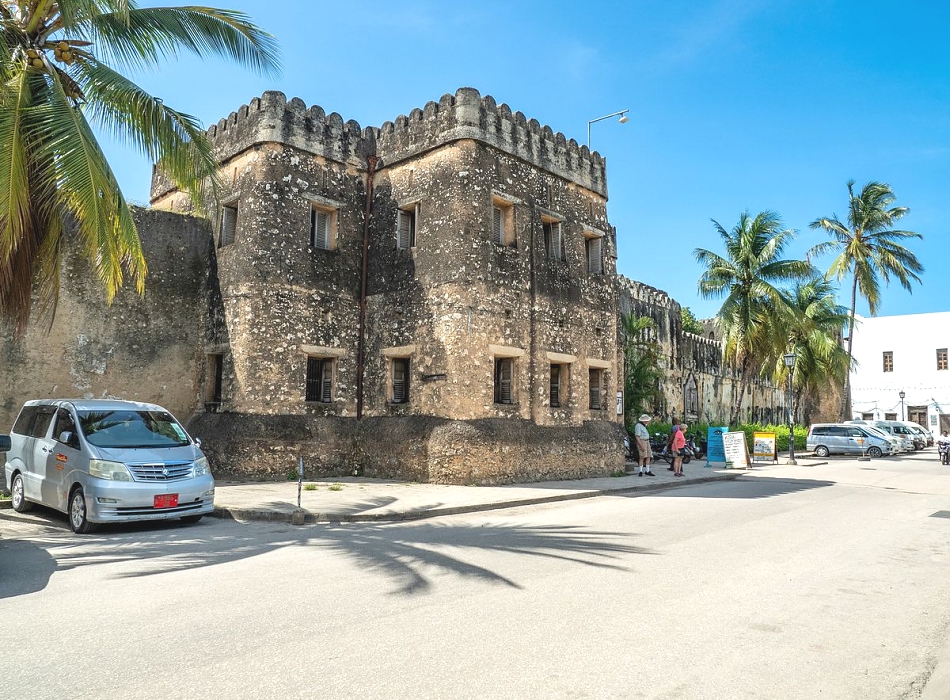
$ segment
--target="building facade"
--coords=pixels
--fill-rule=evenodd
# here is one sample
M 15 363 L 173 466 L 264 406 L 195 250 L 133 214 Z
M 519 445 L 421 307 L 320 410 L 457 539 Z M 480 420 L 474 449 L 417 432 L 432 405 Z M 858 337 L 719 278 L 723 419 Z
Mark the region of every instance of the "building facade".
M 623 469 L 622 432 L 623 357 L 620 319 L 627 312 L 654 317 L 667 371 L 658 418 L 713 421 L 727 417 L 736 376 L 722 365 L 718 341 L 682 333 L 680 307 L 664 293 L 616 276 L 616 234 L 607 217 L 606 163 L 600 155 L 467 87 L 376 129 L 268 91 L 208 129 L 220 167 L 218 202 L 194 203 L 154 169 L 150 209 L 134 211 L 150 269 L 144 299 L 125 289 L 108 308 L 84 260 L 66 256 L 60 311 L 51 329 L 31 327 L 21 343 L 0 328 L 0 383 L 7 386 L 0 425 L 10 425 L 22 400 L 52 396 L 117 397 L 157 402 L 175 412 L 203 442 L 217 476 L 228 478 L 284 478 L 302 457 L 308 477 L 352 474 L 448 483 L 499 483 L 606 475 Z M 767 384 L 753 384 L 743 402 L 749 419 L 769 420 L 783 407 L 784 396 Z
M 915 422 L 934 432 L 950 429 L 950 370 L 948 366 L 948 349 L 950 345 L 950 312 L 862 318 L 857 316 L 853 339 L 853 354 L 855 365 L 850 376 L 851 386 L 852 417 L 879 420 L 907 420 Z

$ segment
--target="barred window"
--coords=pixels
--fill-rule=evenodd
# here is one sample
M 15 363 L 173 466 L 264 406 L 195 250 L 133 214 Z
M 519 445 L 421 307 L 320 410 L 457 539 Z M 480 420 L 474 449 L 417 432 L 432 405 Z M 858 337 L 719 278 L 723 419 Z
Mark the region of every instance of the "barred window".
M 392 365 L 392 391 L 391 402 L 395 404 L 401 404 L 408 403 L 409 398 L 410 358 L 393 358 L 391 363 Z
M 234 243 L 236 232 L 236 228 L 238 213 L 238 207 L 237 203 L 223 205 L 222 210 L 220 231 L 219 238 L 219 247 L 223 247 Z
M 894 372 L 894 360 L 892 351 L 883 351 L 883 372 Z
M 943 348 L 941 349 L 937 349 L 937 370 L 948 370 L 948 348 Z
M 514 374 L 514 358 L 495 358 L 494 385 L 494 402 L 498 404 L 514 404 L 513 382 Z
M 328 358 L 307 357 L 307 366 L 305 400 L 311 402 L 332 403 L 332 388 L 334 359 Z

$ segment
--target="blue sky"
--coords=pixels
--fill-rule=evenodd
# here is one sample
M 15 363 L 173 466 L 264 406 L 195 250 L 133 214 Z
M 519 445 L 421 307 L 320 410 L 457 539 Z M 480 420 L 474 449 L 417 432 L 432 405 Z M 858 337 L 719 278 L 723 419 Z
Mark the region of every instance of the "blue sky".
M 698 298 L 696 287 L 701 271 L 691 256 L 696 246 L 722 252 L 710 218 L 731 229 L 743 211 L 775 210 L 799 235 L 788 256 L 799 257 L 823 236 L 807 227 L 817 216 L 847 215 L 847 180 L 889 182 L 900 204 L 912 209 L 901 225 L 925 236 L 910 244 L 927 270 L 911 295 L 895 284 L 884 291 L 880 315 L 949 310 L 950 276 L 943 268 L 950 257 L 950 60 L 947 49 L 950 5 L 926 0 L 908 0 L 898 6 L 876 0 L 684 0 L 613 2 L 405 0 L 399 3 L 366 0 L 355 5 L 304 0 L 211 0 L 209 4 L 244 11 L 280 41 L 284 66 L 280 76 L 262 77 L 217 61 L 183 56 L 159 72 L 133 76 L 147 90 L 210 125 L 267 89 L 275 89 L 368 126 L 378 126 L 463 86 L 471 86 L 583 144 L 589 119 L 629 108 L 629 123 L 604 120 L 591 126 L 592 147 L 608 158 L 609 218 L 618 231 L 620 273 L 664 290 L 701 317 L 714 315 L 720 302 Z M 104 144 L 126 196 L 133 202 L 147 203 L 151 165 L 123 145 Z M 141 6 L 175 3 L 142 1 Z

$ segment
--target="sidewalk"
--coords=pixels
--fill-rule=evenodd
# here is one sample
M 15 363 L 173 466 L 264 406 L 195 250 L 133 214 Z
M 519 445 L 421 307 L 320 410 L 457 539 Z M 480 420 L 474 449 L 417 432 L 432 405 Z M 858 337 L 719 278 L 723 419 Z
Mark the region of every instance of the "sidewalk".
M 702 483 L 737 479 L 747 471 L 704 468 L 702 461 L 685 466 L 683 478 L 674 478 L 663 461 L 653 465 L 655 477 L 638 477 L 635 472 L 623 476 L 496 486 L 465 486 L 417 483 L 353 477 L 304 481 L 304 489 L 300 491 L 301 512 L 297 514 L 297 523 L 336 522 L 398 521 L 489 510 L 623 493 L 635 495 Z M 217 482 L 215 496 L 215 516 L 240 520 L 292 522 L 297 509 L 298 485 L 296 481 L 253 483 Z M 627 469 L 637 469 L 631 462 Z

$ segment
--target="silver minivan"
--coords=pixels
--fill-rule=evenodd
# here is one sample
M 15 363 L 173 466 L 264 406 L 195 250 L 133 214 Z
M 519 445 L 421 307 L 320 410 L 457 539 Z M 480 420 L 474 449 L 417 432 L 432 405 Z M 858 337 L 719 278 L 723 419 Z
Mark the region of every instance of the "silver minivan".
M 114 400 L 64 400 L 29 400 L 22 408 L 11 431 L 5 466 L 5 482 L 12 495 L 14 509 L 23 513 L 35 502 L 67 513 L 71 529 L 77 533 L 88 532 L 98 523 L 179 518 L 192 524 L 213 511 L 214 483 L 207 461 L 198 445 L 168 411 L 154 404 Z
M 893 445 L 889 439 L 875 430 L 871 430 L 861 425 L 824 423 L 811 425 L 806 440 L 806 450 L 814 452 L 818 457 L 825 457 L 833 453 L 867 455 L 871 457 L 878 457 L 891 454 Z

